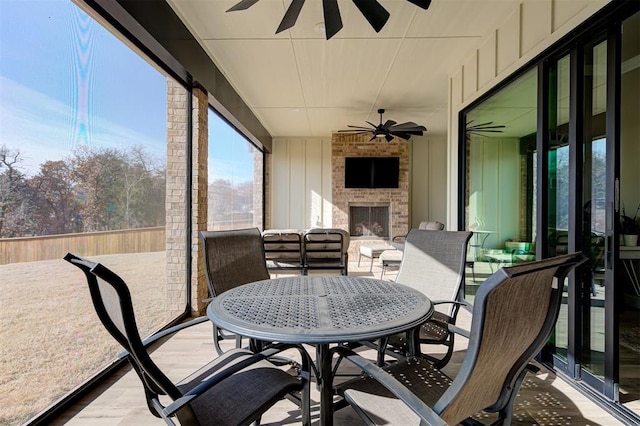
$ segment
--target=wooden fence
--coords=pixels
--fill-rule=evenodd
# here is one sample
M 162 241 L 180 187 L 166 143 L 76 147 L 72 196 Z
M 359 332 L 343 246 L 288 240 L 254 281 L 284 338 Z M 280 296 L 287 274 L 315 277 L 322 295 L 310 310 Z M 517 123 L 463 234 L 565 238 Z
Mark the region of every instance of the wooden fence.
M 0 239 L 0 265 L 23 262 L 29 262 L 43 260 L 60 259 L 68 252 L 83 256 L 111 254 L 164 251 L 166 247 L 166 233 L 164 227 L 86 233 Z

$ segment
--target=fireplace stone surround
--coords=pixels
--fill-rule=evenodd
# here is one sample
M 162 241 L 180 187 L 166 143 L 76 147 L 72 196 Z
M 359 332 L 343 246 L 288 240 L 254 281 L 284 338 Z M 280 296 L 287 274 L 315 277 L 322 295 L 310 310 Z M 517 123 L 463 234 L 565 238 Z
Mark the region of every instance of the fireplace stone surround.
M 350 206 L 361 206 L 372 205 L 389 207 L 389 228 L 387 237 L 368 236 L 364 237 L 352 236 L 349 251 L 349 259 L 357 259 L 360 245 L 378 245 L 387 242 L 394 236 L 405 235 L 409 229 L 409 197 L 410 155 L 409 142 L 402 139 L 396 138 L 389 142 L 376 140 L 369 142 L 370 136 L 364 135 L 354 135 L 334 133 L 332 137 L 332 222 L 334 227 L 350 230 L 349 216 Z M 392 157 L 400 157 L 399 188 L 344 188 L 344 157 Z

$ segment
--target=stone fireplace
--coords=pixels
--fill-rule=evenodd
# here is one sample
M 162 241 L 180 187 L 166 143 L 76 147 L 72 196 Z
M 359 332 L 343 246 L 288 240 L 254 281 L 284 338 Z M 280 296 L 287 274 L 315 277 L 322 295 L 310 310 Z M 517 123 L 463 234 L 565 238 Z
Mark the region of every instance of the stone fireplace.
M 389 143 L 377 140 L 369 142 L 370 136 L 342 134 L 335 133 L 332 137 L 332 222 L 334 227 L 349 230 L 352 238 L 349 253 L 350 259 L 357 259 L 360 245 L 365 244 L 369 245 L 387 242 L 394 236 L 405 235 L 409 229 L 409 194 L 410 154 L 409 143 L 402 139 L 395 139 Z M 344 188 L 345 174 L 344 169 L 345 157 L 400 157 L 399 188 Z M 386 212 L 387 219 L 376 217 L 381 212 L 376 209 L 369 211 L 369 207 L 383 207 Z M 352 207 L 362 207 L 366 209 L 356 209 L 358 219 L 352 221 Z M 367 219 L 358 218 L 366 212 Z

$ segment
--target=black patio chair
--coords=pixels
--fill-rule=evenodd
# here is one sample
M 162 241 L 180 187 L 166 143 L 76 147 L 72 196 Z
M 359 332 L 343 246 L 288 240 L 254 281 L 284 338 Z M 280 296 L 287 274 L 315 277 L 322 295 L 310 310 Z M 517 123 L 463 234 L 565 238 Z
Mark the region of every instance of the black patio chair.
M 457 299 L 464 279 L 465 258 L 468 242 L 473 233 L 465 232 L 411 229 L 406 237 L 401 265 L 395 281 L 419 290 L 432 300 L 435 306 L 434 315 L 419 329 L 419 340 L 420 344 L 445 345 L 446 353 L 439 357 L 422 354 L 441 368 L 447 364 L 452 355 L 455 335 L 448 327 L 455 324 L 459 308 L 466 303 Z M 388 340 L 386 348 L 391 348 L 405 356 L 409 354 L 409 347 L 405 334 L 391 336 Z M 382 353 L 378 364 L 382 365 Z M 387 350 L 386 353 L 395 354 Z
M 412 357 L 383 369 L 344 347 L 332 349 L 359 367 L 367 374 L 337 386 L 337 391 L 369 425 L 418 425 L 477 424 L 471 417 L 482 410 L 499 414 L 499 418 L 494 424 L 510 424 L 516 396 L 532 359 L 543 348 L 552 332 L 560 309 L 564 279 L 569 272 L 586 259 L 580 252 L 500 269 L 486 280 L 476 295 L 467 351 L 459 371 L 453 380 L 424 358 Z
M 233 349 L 202 367 L 177 384 L 170 380 L 154 362 L 147 351 L 147 345 L 187 327 L 207 321 L 205 316 L 161 332 L 143 343 L 137 328 L 130 293 L 126 283 L 117 275 L 102 265 L 69 253 L 63 258 L 82 270 L 85 274 L 96 313 L 106 329 L 127 351 L 127 358 L 143 383 L 148 409 L 157 417 L 164 419 L 167 424 L 174 425 L 174 417 L 183 425 L 244 425 L 259 421 L 262 414 L 281 399 L 286 397 L 301 405 L 301 422 L 306 425 L 310 425 L 309 402 L 310 360 L 304 349 L 296 345 L 278 345 L 256 354 L 244 349 Z M 301 372 L 297 377 L 271 364 L 267 359 L 284 350 L 296 347 L 301 357 Z M 165 404 L 161 399 L 163 395 L 168 396 L 169 403 Z
M 258 228 L 216 231 L 200 231 L 199 236 L 203 244 L 204 261 L 209 291 L 209 300 L 232 288 L 251 282 L 263 280 L 271 278 L 266 264 L 263 238 Z M 223 353 L 219 341 L 226 339 L 236 339 L 236 347 L 242 347 L 242 337 L 230 333 L 220 329 L 214 323 L 214 345 L 219 355 Z

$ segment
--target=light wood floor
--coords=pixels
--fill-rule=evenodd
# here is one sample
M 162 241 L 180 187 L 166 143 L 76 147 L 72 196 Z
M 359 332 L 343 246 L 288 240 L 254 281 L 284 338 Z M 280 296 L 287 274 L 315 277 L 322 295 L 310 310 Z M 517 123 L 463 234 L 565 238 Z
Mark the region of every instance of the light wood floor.
M 622 425 L 616 419 L 550 372 L 543 369 L 539 374 L 527 376 L 516 402 L 516 413 L 513 424 L 537 425 Z M 151 415 L 146 406 L 142 387 L 136 374 L 129 368 L 123 368 L 121 372 L 73 407 L 51 425 L 78 425 L 82 426 L 103 425 L 162 425 L 163 421 Z M 212 331 L 209 322 L 183 331 L 168 341 L 153 353 L 152 357 L 172 379 L 179 380 L 215 356 L 212 340 Z M 263 416 L 262 425 L 300 424 L 299 412 L 294 404 L 286 400 L 278 403 Z M 335 413 L 335 425 L 359 425 L 364 424 L 349 407 Z M 463 357 L 467 341 L 461 338 L 457 342 L 455 356 L 444 371 L 454 376 Z M 314 425 L 318 422 L 317 404 L 319 400 L 317 390 L 312 385 L 312 403 L 316 406 L 312 410 Z M 470 314 L 462 311 L 459 317 L 459 325 L 466 328 L 470 323 Z M 359 269 L 353 265 L 350 270 L 350 275 L 368 275 L 368 266 Z M 373 351 L 362 351 L 365 356 L 373 356 Z M 379 277 L 380 270 L 374 267 L 374 276 Z M 341 372 L 350 372 L 349 367 L 341 367 Z M 223 342 L 231 349 L 233 342 Z M 390 279 L 395 278 L 392 273 L 384 277 Z M 482 420 L 490 423 L 491 416 Z

